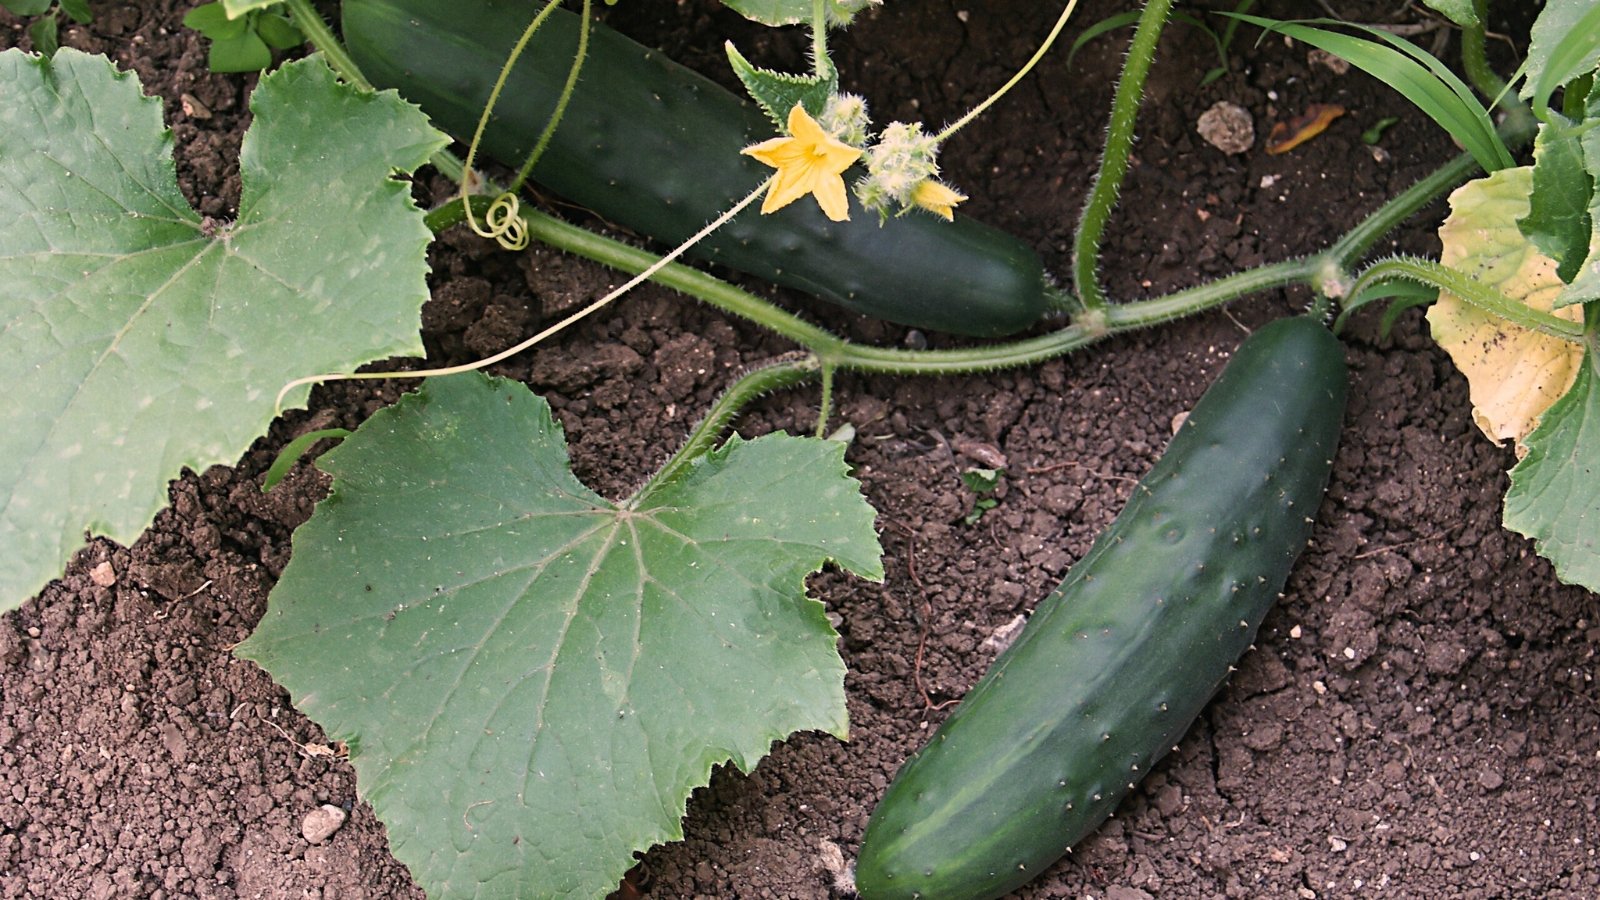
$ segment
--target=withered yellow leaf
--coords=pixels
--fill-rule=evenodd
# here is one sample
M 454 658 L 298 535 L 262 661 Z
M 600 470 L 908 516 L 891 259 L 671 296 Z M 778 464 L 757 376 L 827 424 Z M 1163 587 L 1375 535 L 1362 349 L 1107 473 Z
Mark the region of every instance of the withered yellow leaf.
M 1541 415 L 1572 385 L 1582 360 L 1581 346 L 1517 326 L 1442 292 L 1427 316 L 1434 339 L 1449 355 L 1468 380 L 1475 424 L 1494 441 L 1516 440 L 1519 457 L 1523 452 L 1523 440 L 1537 424 Z M 1441 227 L 1442 262 L 1538 310 L 1548 312 L 1563 286 L 1554 260 L 1541 253 L 1519 230 L 1517 220 L 1528 214 L 1532 167 L 1506 168 L 1462 186 L 1450 196 L 1451 213 Z M 1556 311 L 1558 316 L 1581 322 L 1581 306 Z

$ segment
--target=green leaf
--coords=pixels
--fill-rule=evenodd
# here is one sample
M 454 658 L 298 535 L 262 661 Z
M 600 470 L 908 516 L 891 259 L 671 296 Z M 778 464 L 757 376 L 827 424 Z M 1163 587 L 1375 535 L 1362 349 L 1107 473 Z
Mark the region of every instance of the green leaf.
M 724 5 L 748 19 L 764 25 L 773 26 L 792 25 L 810 21 L 812 12 L 812 0 L 724 0 Z
M 230 18 L 240 18 L 253 11 L 281 5 L 282 0 L 219 0 Z
M 1447 18 L 1455 24 L 1463 28 L 1481 27 L 1481 22 L 1474 4 L 1473 0 L 1424 0 L 1425 5 Z
M 755 67 L 728 41 L 726 51 L 734 71 L 749 92 L 782 133 L 786 131 L 788 115 L 796 103 L 802 104 L 813 117 L 821 117 L 829 98 L 837 89 L 837 72 L 825 62 L 826 74 L 802 76 Z
M 118 73 L 108 60 L 64 48 L 51 62 L 13 49 L 0 54 L 0 296 L 0 380 L 14 399 L 0 409 L 0 610 L 17 605 L 57 573 L 88 530 L 131 543 L 166 499 L 167 483 L 184 469 L 234 461 L 272 418 L 279 387 L 297 376 L 344 369 L 393 355 L 418 353 L 429 234 L 395 171 L 416 168 L 446 141 L 415 109 L 392 94 L 365 95 L 339 84 L 320 58 L 289 65 L 262 80 L 252 98 L 254 121 L 241 150 L 243 193 L 239 220 L 230 226 L 203 219 L 188 206 L 175 181 L 171 134 L 162 128 L 160 100 L 142 96 L 136 77 Z M 286 402 L 303 404 L 308 389 L 300 388 Z
M 724 5 L 748 19 L 769 26 L 782 26 L 808 23 L 812 20 L 813 8 L 812 0 L 724 0 Z M 828 23 L 837 27 L 848 25 L 858 13 L 870 6 L 878 5 L 882 0 L 826 0 L 825 13 Z
M 1588 198 L 1587 220 L 1589 228 L 1586 241 L 1586 252 L 1580 254 L 1584 259 L 1568 279 L 1568 283 L 1554 303 L 1554 309 L 1592 301 L 1600 297 L 1600 190 L 1594 189 L 1600 180 L 1600 128 L 1593 127 L 1600 119 L 1600 93 L 1590 90 L 1586 98 L 1587 105 L 1585 119 L 1588 128 L 1579 139 L 1584 167 L 1591 189 Z
M 58 23 L 55 16 L 46 16 L 35 20 L 28 28 L 28 34 L 36 52 L 48 57 L 54 56 L 59 48 L 59 42 Z
M 1399 117 L 1381 117 L 1360 134 L 1364 143 L 1370 145 L 1377 145 L 1381 140 L 1384 133 L 1391 127 L 1400 121 Z
M 92 22 L 92 12 L 86 0 L 61 0 L 61 7 L 73 21 L 83 25 Z
M 194 8 L 187 13 L 182 20 L 183 25 L 199 32 L 214 41 L 226 40 L 240 37 L 249 30 L 249 21 L 243 18 L 235 19 L 228 17 L 220 2 L 210 2 Z
M 271 50 L 255 31 L 249 30 L 235 37 L 212 40 L 209 48 L 208 69 L 215 73 L 238 73 L 262 71 L 272 64 Z
M 1004 469 L 971 467 L 960 472 L 960 478 L 964 486 L 969 490 L 979 494 L 991 492 L 997 488 L 1003 477 Z
M 13 14 L 19 17 L 27 17 L 41 15 L 47 12 L 50 8 L 53 0 L 0 0 L 0 4 Z
M 1378 29 L 1364 29 L 1390 46 L 1371 40 L 1358 38 L 1309 25 L 1221 12 L 1330 52 L 1390 85 L 1459 141 L 1485 171 L 1492 172 L 1515 164 L 1508 150 L 1496 131 L 1487 111 L 1467 85 L 1434 57 L 1404 39 Z M 1328 20 L 1311 20 L 1316 23 L 1339 24 Z
M 1525 64 L 1528 74 L 1520 94 L 1538 110 L 1546 109 L 1554 91 L 1573 79 L 1593 71 L 1600 62 L 1600 4 L 1593 0 L 1548 0 L 1532 27 L 1529 50 Z
M 338 427 L 307 432 L 294 439 L 283 447 L 263 477 L 262 492 L 268 492 L 285 478 L 311 446 L 324 439 L 342 439 L 350 434 L 350 430 Z
M 1138 10 L 1130 10 L 1108 16 L 1088 26 L 1071 44 L 1065 59 L 1066 66 L 1070 68 L 1076 53 L 1093 40 L 1113 30 L 1134 25 L 1138 21 L 1140 14 Z
M 1558 276 L 1566 283 L 1572 280 L 1588 253 L 1593 227 L 1588 210 L 1594 194 L 1594 180 L 1586 168 L 1579 125 L 1553 113 L 1540 127 L 1535 141 L 1530 212 L 1517 223 L 1523 234 L 1545 254 L 1558 262 Z
M 295 535 L 294 553 L 256 631 L 236 652 L 263 665 L 334 738 L 348 743 L 360 790 L 386 825 L 392 849 L 432 898 L 605 897 L 645 847 L 680 836 L 686 798 L 724 760 L 748 772 L 776 740 L 802 728 L 845 734 L 843 667 L 823 606 L 805 594 L 804 579 L 827 559 L 876 580 L 883 575 L 872 515 L 835 442 L 778 435 L 729 443 L 656 488 L 642 505 L 612 503 L 584 487 L 569 470 L 562 433 L 545 402 L 515 383 L 474 374 L 435 379 L 369 420 L 318 463 L 335 477 L 331 494 Z
M 306 41 L 301 31 L 291 23 L 289 19 L 274 13 L 262 13 L 256 19 L 256 30 L 261 39 L 274 49 L 288 50 L 299 46 Z
M 1511 484 L 1505 497 L 1504 525 L 1534 540 L 1539 554 L 1552 561 L 1561 580 L 1600 592 L 1600 486 L 1600 383 L 1596 379 L 1597 356 L 1591 348 L 1574 384 L 1545 414 L 1536 430 L 1527 439 L 1528 454 L 1510 471 Z

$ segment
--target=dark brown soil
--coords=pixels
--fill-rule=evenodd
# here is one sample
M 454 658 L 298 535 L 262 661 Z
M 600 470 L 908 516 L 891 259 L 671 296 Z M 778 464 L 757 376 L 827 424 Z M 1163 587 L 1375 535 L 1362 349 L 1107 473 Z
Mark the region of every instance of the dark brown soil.
M 1472 429 L 1464 383 L 1412 312 L 1388 339 L 1364 316 L 1347 337 L 1355 388 L 1344 442 L 1312 546 L 1232 683 L 1106 826 L 1019 898 L 1353 897 L 1600 897 L 1600 689 L 1594 685 L 1600 614 L 1593 594 L 1560 585 L 1527 543 L 1497 524 L 1509 457 Z M 326 480 L 307 464 L 267 496 L 257 486 L 284 442 L 314 427 L 354 426 L 405 388 L 364 383 L 319 389 L 238 462 L 176 480 L 168 507 L 130 549 L 95 540 L 36 600 L 0 619 L 0 896 L 7 898 L 419 898 L 421 893 L 386 849 L 383 828 L 356 796 L 353 772 L 263 672 L 228 653 L 253 627 Z M 690 802 L 686 841 L 650 852 L 632 883 L 661 898 L 832 898 L 836 862 L 852 859 L 868 815 L 892 774 L 993 658 L 985 640 L 1031 608 L 1090 545 L 1247 329 L 1304 306 L 1295 289 L 1245 300 L 1232 309 L 1107 342 L 1070 358 L 1003 375 L 939 379 L 841 378 L 838 417 L 858 428 L 850 456 L 880 517 L 889 580 L 879 587 L 829 573 L 814 580 L 843 632 L 852 740 L 796 735 L 749 775 L 724 770 Z M 1337 75 L 1279 39 L 1237 47 L 1229 76 L 1200 89 L 1198 74 L 1216 60 L 1208 37 L 1175 25 L 1162 45 L 1132 174 L 1105 258 L 1104 281 L 1116 298 L 1135 298 L 1317 248 L 1453 152 L 1449 142 L 1389 91 L 1356 73 Z M 760 331 L 659 288 L 647 288 L 549 345 L 498 368 L 548 397 L 566 427 L 579 475 L 604 493 L 622 496 L 656 466 L 738 367 L 789 349 Z M 946 154 L 946 174 L 974 198 L 962 210 L 1028 237 L 1059 273 L 1098 150 L 1125 31 L 1086 46 L 1069 71 L 1060 52 Z M 1020 64 L 1054 16 L 1054 5 L 1008 0 L 987 4 L 893 3 L 839 42 L 846 80 L 888 117 L 952 118 Z M 206 214 L 228 216 L 238 201 L 234 159 L 252 79 L 206 73 L 203 48 L 177 24 L 185 4 L 97 4 L 92 28 L 67 28 L 64 43 L 109 54 L 165 99 L 185 191 Z M 455 233 L 434 249 L 435 298 L 424 314 L 431 361 L 457 361 L 494 351 L 617 279 L 605 269 L 538 248 L 516 257 Z M 757 33 L 711 2 L 621 4 L 617 25 L 710 72 L 720 72 L 721 37 L 731 32 L 765 62 L 798 66 L 802 51 L 792 36 Z M 1194 135 L 1196 116 L 1220 98 L 1248 107 L 1259 130 L 1315 101 L 1341 103 L 1352 113 L 1289 155 L 1224 156 Z M 967 526 L 973 498 L 956 477 L 977 446 L 1005 455 L 1009 470 L 996 508 Z M 740 422 L 745 434 L 811 427 L 818 397 L 812 388 L 765 399 Z M 900 344 L 906 330 L 853 319 L 786 295 L 785 300 L 862 339 Z M 326 802 L 351 809 L 350 822 L 320 846 L 301 838 L 302 819 Z M 1438 204 L 1386 248 L 1433 253 Z M 1362 129 L 1393 114 L 1381 159 L 1358 139 Z M 28 45 L 16 21 L 0 12 L 0 45 Z M 1340 12 L 1382 18 L 1400 4 L 1348 3 Z M 1069 35 L 1121 6 L 1089 2 Z

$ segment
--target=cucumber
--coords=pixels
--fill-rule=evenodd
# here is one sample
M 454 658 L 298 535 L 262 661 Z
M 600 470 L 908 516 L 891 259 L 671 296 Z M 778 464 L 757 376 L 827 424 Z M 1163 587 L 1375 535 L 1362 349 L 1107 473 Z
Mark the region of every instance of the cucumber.
M 739 151 L 777 133 L 759 109 L 696 73 L 597 24 L 579 86 L 533 178 L 547 189 L 612 221 L 674 247 L 748 194 L 772 171 Z M 808 197 L 766 217 L 751 207 L 696 248 L 700 257 L 767 280 L 812 293 L 860 313 L 918 328 L 991 338 L 1021 331 L 1057 307 L 1039 257 L 1024 242 L 963 215 L 949 223 L 918 210 L 880 226 L 878 216 L 854 206 L 851 222 L 832 223 Z M 535 10 L 526 0 L 344 0 L 342 33 L 352 57 L 375 86 L 391 87 L 423 109 L 440 128 L 460 138 L 470 138 L 501 66 Z M 509 77 L 482 146 L 494 159 L 520 167 L 554 109 L 577 46 L 579 16 L 558 9 L 535 36 Z
M 1304 546 L 1327 483 L 1348 389 L 1340 344 L 1319 322 L 1302 317 L 1276 321 L 1249 337 L 1191 413 L 1163 455 L 1138 485 L 1124 510 L 1037 610 L 1014 645 L 1001 655 L 919 753 L 903 766 L 872 815 L 860 848 L 855 880 L 864 900 L 997 898 L 1035 877 L 1111 814 L 1120 800 L 1184 733 L 1247 648 Z

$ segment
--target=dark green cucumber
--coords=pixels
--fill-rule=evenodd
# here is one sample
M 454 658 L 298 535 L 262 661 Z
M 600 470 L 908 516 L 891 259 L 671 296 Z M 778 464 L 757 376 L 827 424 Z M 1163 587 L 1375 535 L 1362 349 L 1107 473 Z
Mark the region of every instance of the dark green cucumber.
M 1329 475 L 1345 406 L 1346 376 L 1340 344 L 1321 324 L 1306 317 L 1275 321 L 1246 340 L 1108 528 L 923 749 L 903 767 L 870 819 L 856 866 L 857 887 L 863 899 L 989 900 L 1030 881 L 1109 816 L 1120 800 L 1185 732 L 1250 643 L 1305 544 Z
M 751 104 L 695 73 L 600 25 L 594 29 L 582 78 L 550 146 L 533 172 L 536 181 L 573 202 L 669 245 L 677 245 L 749 193 L 773 171 L 739 151 L 776 134 L 773 125 Z M 699 246 L 700 257 L 832 300 L 854 311 L 919 328 L 977 336 L 999 336 L 1025 329 L 1054 308 L 1040 259 L 1025 243 L 963 215 L 949 223 L 918 211 L 879 226 L 878 215 L 855 208 L 850 222 L 833 223 L 808 198 L 768 216 L 751 207 Z M 500 68 L 535 9 L 525 0 L 344 0 L 343 31 L 350 53 L 369 79 L 416 103 L 445 131 L 469 139 Z M 577 47 L 578 17 L 559 9 L 538 32 L 510 76 L 482 145 L 494 159 L 520 166 L 549 118 Z

